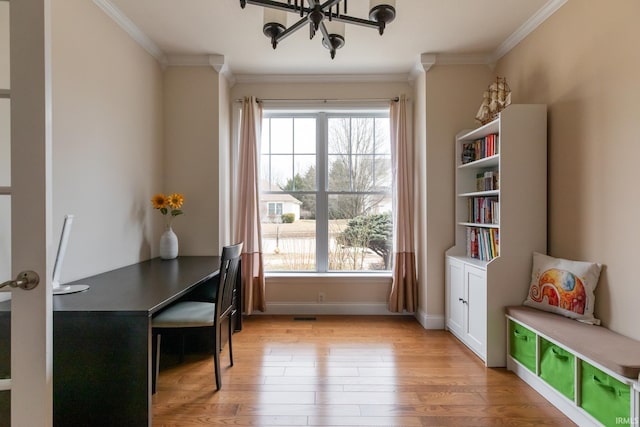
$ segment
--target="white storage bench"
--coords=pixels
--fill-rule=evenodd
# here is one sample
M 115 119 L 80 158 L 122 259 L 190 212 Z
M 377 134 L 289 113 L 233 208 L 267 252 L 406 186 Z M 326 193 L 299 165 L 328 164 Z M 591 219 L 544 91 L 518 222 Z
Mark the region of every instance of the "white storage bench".
M 506 307 L 507 327 L 507 368 L 515 373 L 580 426 L 623 426 L 640 427 L 640 343 L 600 326 L 589 325 L 555 314 L 523 306 Z

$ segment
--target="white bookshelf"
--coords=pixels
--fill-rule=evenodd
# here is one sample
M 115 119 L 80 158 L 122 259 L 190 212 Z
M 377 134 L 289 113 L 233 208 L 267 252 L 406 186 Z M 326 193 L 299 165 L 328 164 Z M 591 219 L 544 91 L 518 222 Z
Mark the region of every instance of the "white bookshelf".
M 504 319 L 504 306 L 519 304 L 525 299 L 529 286 L 533 251 L 547 253 L 547 110 L 545 105 L 533 105 L 513 104 L 502 111 L 497 119 L 476 129 L 459 133 L 456 137 L 456 158 L 455 245 L 446 252 L 446 314 L 446 327 L 477 354 L 489 366 L 506 366 L 506 333 Z M 488 261 L 468 257 L 467 230 L 472 227 L 498 233 L 499 239 L 499 254 Z M 469 217 L 468 200 L 476 197 L 488 197 L 499 202 L 499 222 L 479 224 Z M 463 144 L 483 138 L 491 134 L 497 134 L 498 154 L 463 164 L 462 157 Z M 498 189 L 486 191 L 477 191 L 476 177 L 487 170 L 498 171 Z

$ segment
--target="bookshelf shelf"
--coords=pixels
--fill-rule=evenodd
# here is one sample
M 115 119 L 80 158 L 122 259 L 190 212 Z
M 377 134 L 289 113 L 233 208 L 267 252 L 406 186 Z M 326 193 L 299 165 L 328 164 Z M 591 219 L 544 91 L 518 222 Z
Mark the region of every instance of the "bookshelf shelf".
M 481 358 L 490 367 L 506 366 L 504 306 L 521 304 L 525 299 L 530 283 L 532 252 L 546 253 L 547 181 L 547 110 L 545 105 L 512 104 L 500 113 L 497 119 L 476 129 L 461 132 L 456 136 L 455 201 L 455 244 L 445 254 L 445 311 L 446 327 Z
M 491 156 L 482 158 L 468 163 L 460 164 L 457 168 L 470 168 L 487 167 L 498 166 L 499 162 L 499 153 Z
M 489 191 L 479 191 L 467 193 L 462 193 L 457 196 L 461 197 L 481 197 L 492 196 L 496 196 L 500 194 L 500 190 L 491 190 Z
M 457 224 L 463 226 L 468 227 L 472 227 L 491 228 L 499 228 L 499 224 L 485 223 L 478 223 L 463 222 Z M 469 257 L 467 258 L 474 259 L 470 257 Z
M 478 268 L 482 269 L 486 269 L 487 265 L 492 261 L 484 261 L 474 258 L 472 258 L 464 256 L 451 256 L 450 258 L 466 264 L 469 264 Z

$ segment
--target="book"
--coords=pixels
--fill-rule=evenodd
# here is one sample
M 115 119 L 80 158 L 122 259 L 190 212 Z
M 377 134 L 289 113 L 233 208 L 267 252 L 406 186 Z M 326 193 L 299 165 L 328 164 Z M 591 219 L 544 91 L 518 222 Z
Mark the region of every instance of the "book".
M 498 134 L 491 134 L 481 138 L 472 141 L 462 142 L 461 164 L 466 164 L 486 157 L 490 157 L 498 154 L 498 140 L 499 142 Z
M 490 228 L 468 227 L 466 231 L 466 254 L 468 257 L 478 259 L 484 261 L 489 261 L 500 255 L 499 242 L 499 229 L 495 228 Z

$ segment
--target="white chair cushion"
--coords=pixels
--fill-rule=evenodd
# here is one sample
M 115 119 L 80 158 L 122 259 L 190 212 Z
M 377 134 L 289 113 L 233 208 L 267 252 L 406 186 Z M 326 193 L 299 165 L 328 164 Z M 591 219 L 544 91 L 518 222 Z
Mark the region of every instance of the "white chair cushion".
M 174 304 L 156 316 L 152 318 L 152 326 L 155 328 L 171 328 L 198 327 L 213 326 L 215 313 L 215 304 L 206 302 L 185 301 Z

